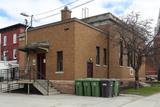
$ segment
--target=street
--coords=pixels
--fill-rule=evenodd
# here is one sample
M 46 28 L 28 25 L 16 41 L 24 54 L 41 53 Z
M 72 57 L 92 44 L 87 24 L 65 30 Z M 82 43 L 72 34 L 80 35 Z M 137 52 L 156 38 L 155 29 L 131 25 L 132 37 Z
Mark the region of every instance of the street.
M 33 95 L 22 94 L 8 93 L 1 93 L 0 96 L 0 103 L 1 107 L 107 107 L 105 106 L 112 107 L 145 107 L 159 107 L 158 104 L 160 105 L 159 101 L 160 97 L 160 94 L 154 95 L 149 97 L 145 97 L 134 95 L 120 95 L 119 97 L 107 98 L 97 97 L 93 97 L 79 96 L 63 94 L 51 96 Z

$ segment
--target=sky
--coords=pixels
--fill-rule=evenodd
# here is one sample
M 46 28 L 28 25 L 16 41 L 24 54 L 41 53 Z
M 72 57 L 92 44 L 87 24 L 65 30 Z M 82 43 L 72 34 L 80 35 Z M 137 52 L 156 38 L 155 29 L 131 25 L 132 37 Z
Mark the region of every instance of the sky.
M 91 16 L 105 13 L 110 12 L 115 15 L 115 16 L 120 17 L 124 16 L 132 11 L 137 12 L 140 14 L 142 19 L 153 19 L 153 25 L 152 23 L 153 28 L 156 25 L 158 17 L 160 6 L 160 0 L 93 0 L 93 1 L 89 3 L 73 9 L 74 7 L 84 3 L 92 0 L 0 0 L 0 28 L 2 28 L 18 23 L 23 23 L 24 25 L 25 21 L 23 20 L 28 19 L 26 20 L 30 21 L 30 17 L 25 17 L 19 14 L 21 13 L 25 13 L 29 15 L 33 15 L 33 26 L 37 26 L 45 24 L 54 22 L 59 21 L 61 17 L 60 14 L 60 10 L 62 10 L 65 4 L 71 3 L 68 7 L 72 12 L 72 17 L 82 18 L 82 9 L 83 9 L 87 8 L 88 12 L 87 16 Z

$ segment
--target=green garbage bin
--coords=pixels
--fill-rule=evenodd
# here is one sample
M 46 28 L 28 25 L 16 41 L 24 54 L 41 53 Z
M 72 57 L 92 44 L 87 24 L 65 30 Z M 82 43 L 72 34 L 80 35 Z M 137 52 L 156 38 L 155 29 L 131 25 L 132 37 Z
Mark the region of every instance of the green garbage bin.
M 91 82 L 91 88 L 92 96 L 94 96 L 99 97 L 100 95 L 100 79 L 92 79 Z
M 84 92 L 83 91 L 83 79 L 77 79 L 79 80 L 75 80 L 75 91 L 76 95 L 83 96 Z
M 113 88 L 114 92 L 114 96 L 119 96 L 120 90 L 119 91 L 120 87 L 120 83 L 119 80 L 114 80 L 114 87 Z
M 87 79 L 83 80 L 83 86 L 84 92 L 84 96 L 91 96 L 91 80 L 93 79 Z

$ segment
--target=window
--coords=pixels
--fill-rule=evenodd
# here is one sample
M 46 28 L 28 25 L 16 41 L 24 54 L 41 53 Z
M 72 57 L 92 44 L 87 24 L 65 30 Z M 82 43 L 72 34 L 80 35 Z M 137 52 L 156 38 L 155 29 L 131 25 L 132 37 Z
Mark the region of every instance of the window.
M 16 44 L 17 42 L 17 34 L 15 34 L 17 33 L 13 34 L 13 44 Z
M 103 65 L 107 65 L 107 51 L 105 47 L 103 50 L 103 56 L 104 54 L 103 59 Z
M 128 64 L 127 65 L 132 67 L 135 66 L 136 62 L 135 64 L 136 59 L 136 55 L 135 52 L 130 50 L 128 53 Z
M 96 47 L 96 64 L 98 64 L 99 66 L 100 62 L 100 47 Z
M 128 51 L 127 56 L 128 61 L 127 59 L 127 65 L 130 66 L 131 66 L 131 59 L 130 61 L 131 57 L 131 53 L 132 52 Z
M 18 58 L 16 56 L 17 49 L 13 49 L 13 59 L 14 59 Z
M 120 41 L 120 52 L 119 59 L 119 63 L 122 67 L 123 65 L 123 43 L 124 42 Z
M 0 46 L 1 44 L 1 32 L 0 34 Z
M 62 72 L 63 70 L 63 51 L 58 51 L 57 54 L 57 72 Z
M 3 41 L 3 46 L 6 46 L 7 44 L 7 36 L 4 36 Z
M 3 60 L 6 61 L 7 59 L 7 51 L 3 51 Z

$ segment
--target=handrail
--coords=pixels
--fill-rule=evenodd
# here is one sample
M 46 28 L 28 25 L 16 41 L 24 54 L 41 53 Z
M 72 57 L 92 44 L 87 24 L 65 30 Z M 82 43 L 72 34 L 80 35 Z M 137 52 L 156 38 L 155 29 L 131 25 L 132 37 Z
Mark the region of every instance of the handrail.
M 20 78 L 23 78 L 21 77 L 26 78 L 30 80 L 33 79 L 34 81 L 35 82 L 39 84 L 43 89 L 47 91 L 48 95 L 49 93 L 49 89 L 50 83 L 49 79 L 46 78 L 45 75 L 44 75 L 36 70 L 34 66 L 29 66 L 29 70 L 26 74 L 22 75 L 20 75 Z M 41 78 L 45 78 L 45 80 L 44 80 L 46 84 L 45 86 L 41 83 L 40 82 L 39 80 L 38 82 L 38 76 Z M 24 72 L 24 71 L 23 70 L 23 72 Z M 48 87 L 45 87 L 46 86 Z
M 29 66 L 29 70 L 26 74 L 25 71 L 25 69 L 17 69 L 19 70 L 18 73 L 19 71 L 18 75 L 18 79 L 17 80 L 23 79 L 27 79 L 36 81 L 39 85 L 49 93 L 49 81 L 47 78 L 45 81 L 45 87 L 44 85 L 44 84 L 43 84 L 38 81 L 35 80 L 38 80 L 38 76 L 39 74 L 40 78 L 45 78 L 45 76 L 39 72 L 35 70 L 33 66 Z M 9 91 L 11 89 L 12 90 L 14 86 L 15 86 L 13 82 L 14 80 L 7 79 L 7 81 L 5 81 L 8 86 L 4 88 L 5 87 L 1 87 L 0 90 L 1 91 Z M 9 72 L 11 72 L 10 70 Z
M 39 78 L 45 78 L 45 80 L 44 80 L 46 84 L 45 86 L 41 83 L 40 82 L 39 80 L 38 82 L 38 78 L 33 79 L 45 90 L 46 90 L 48 95 L 49 95 L 49 79 L 46 79 L 45 75 L 44 75 L 41 73 L 35 70 L 33 66 L 33 71 L 35 74 L 33 75 L 38 74 L 36 75 L 41 77 Z M 36 76 L 35 75 L 35 77 L 36 77 Z M 45 87 L 46 86 L 48 87 Z

